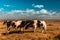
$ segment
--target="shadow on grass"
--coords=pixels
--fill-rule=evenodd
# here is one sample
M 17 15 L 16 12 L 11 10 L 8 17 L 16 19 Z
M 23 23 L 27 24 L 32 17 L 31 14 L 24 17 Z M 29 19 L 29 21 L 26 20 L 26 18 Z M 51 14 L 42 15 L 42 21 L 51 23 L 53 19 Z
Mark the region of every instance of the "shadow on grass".
M 11 31 L 8 33 L 2 33 L 2 35 L 14 34 L 22 34 L 24 32 L 18 31 Z
M 55 26 L 53 24 L 49 24 L 46 26 Z
M 54 37 L 54 39 L 55 39 L 58 40 L 56 39 L 60 40 L 60 34 Z
M 18 34 L 29 33 L 33 33 L 35 31 L 11 31 L 8 33 L 2 33 L 2 35 L 6 35 L 13 34 Z

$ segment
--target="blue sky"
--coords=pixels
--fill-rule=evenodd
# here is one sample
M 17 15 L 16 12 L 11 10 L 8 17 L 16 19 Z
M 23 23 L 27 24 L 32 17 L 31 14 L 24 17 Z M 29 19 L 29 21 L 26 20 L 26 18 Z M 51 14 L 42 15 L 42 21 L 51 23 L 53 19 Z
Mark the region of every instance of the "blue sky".
M 59 19 L 60 15 L 60 0 L 0 0 L 0 19 L 24 19 L 28 18 L 31 19 L 35 18 L 40 19 L 40 18 L 49 19 Z

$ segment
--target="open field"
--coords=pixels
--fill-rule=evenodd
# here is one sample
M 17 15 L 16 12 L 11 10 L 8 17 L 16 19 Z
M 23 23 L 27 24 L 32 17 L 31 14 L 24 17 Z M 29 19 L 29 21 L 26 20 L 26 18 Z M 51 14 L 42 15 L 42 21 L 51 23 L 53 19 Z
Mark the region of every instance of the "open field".
M 6 34 L 5 36 L 3 33 L 5 33 L 6 32 L 6 25 L 3 25 L 3 21 L 0 21 L 0 40 L 59 40 L 60 39 L 60 22 L 57 21 L 46 21 L 47 22 L 47 29 L 45 34 L 43 34 L 41 33 L 39 28 L 37 28 L 37 32 L 35 33 L 34 33 L 32 28 L 30 28 L 26 30 L 26 29 L 24 33 L 21 32 L 18 32 L 14 30 L 14 31 L 12 31 L 10 34 Z M 15 32 L 14 31 L 15 31 Z

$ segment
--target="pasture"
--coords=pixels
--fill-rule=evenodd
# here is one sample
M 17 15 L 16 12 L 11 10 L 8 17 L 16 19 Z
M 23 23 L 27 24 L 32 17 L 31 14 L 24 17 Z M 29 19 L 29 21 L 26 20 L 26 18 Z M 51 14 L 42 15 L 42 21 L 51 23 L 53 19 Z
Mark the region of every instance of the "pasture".
M 25 32 L 20 32 L 19 29 L 15 29 L 11 28 L 11 32 L 8 34 L 3 34 L 6 33 L 6 25 L 3 25 L 3 21 L 0 21 L 0 40 L 59 40 L 60 38 L 60 22 L 58 21 L 46 21 L 47 25 L 47 29 L 45 34 L 42 34 L 40 29 L 38 28 L 37 27 L 37 32 L 34 33 L 33 30 L 33 28 L 30 28 L 26 30 L 23 31 Z

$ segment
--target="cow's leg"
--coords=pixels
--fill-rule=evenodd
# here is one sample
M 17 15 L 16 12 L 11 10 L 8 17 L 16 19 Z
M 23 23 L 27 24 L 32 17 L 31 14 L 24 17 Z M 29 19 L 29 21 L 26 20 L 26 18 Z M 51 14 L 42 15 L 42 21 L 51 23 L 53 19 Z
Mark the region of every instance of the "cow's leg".
M 34 27 L 34 32 L 36 32 L 37 24 L 37 20 L 34 20 L 34 25 L 33 23 Z
M 10 28 L 8 27 L 11 27 L 7 25 L 6 29 L 8 30 L 5 32 L 9 33 Z
M 21 31 L 22 32 L 24 33 L 24 28 L 22 26 Z
M 20 29 L 23 33 L 24 31 L 24 27 L 20 27 Z
M 10 25 L 7 24 L 7 29 L 9 32 L 10 28 Z
M 46 27 L 45 24 L 42 28 L 42 33 L 46 33 Z
M 46 32 L 45 31 L 44 27 L 42 27 L 42 33 Z
M 21 31 L 21 26 L 19 26 L 21 25 L 17 26 L 18 30 Z
M 38 23 L 34 23 L 34 32 L 36 32 L 37 24 Z
M 36 30 L 37 26 L 35 24 L 34 26 L 34 32 L 36 32 Z

